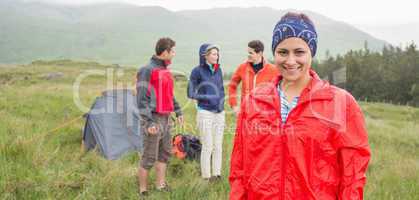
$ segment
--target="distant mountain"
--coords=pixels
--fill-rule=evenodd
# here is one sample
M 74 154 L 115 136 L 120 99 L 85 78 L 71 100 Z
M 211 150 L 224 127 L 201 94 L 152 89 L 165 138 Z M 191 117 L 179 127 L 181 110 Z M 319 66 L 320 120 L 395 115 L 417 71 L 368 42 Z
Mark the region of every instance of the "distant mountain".
M 161 7 L 141 7 L 128 4 L 107 3 L 82 6 L 74 6 L 38 3 L 25 3 L 20 1 L 0 0 L 0 63 L 26 63 L 39 59 L 62 59 L 93 60 L 105 63 L 116 63 L 124 65 L 137 65 L 145 63 L 153 52 L 155 43 L 158 38 L 164 36 L 173 37 L 177 43 L 177 56 L 174 63 L 174 68 L 185 71 L 190 69 L 199 62 L 197 52 L 200 44 L 206 42 L 218 43 L 221 47 L 222 64 L 226 71 L 231 71 L 246 58 L 247 42 L 253 39 L 260 39 L 265 43 L 266 55 L 269 59 L 272 54 L 270 48 L 272 30 L 275 24 L 287 10 L 277 10 L 262 7 L 254 8 L 219 8 L 215 9 L 172 12 Z M 332 55 L 343 53 L 351 49 L 362 49 L 366 40 L 371 50 L 380 50 L 386 42 L 375 38 L 347 24 L 335 21 L 324 16 L 308 11 L 304 11 L 314 20 L 319 33 L 319 51 L 318 58 L 322 58 L 328 49 Z
M 356 26 L 363 30 L 368 32 L 377 37 L 383 38 L 387 38 L 387 41 L 393 45 L 398 46 L 405 46 L 412 43 L 419 44 L 419 35 L 416 33 L 419 33 L 419 21 L 415 22 L 396 24 L 360 24 Z

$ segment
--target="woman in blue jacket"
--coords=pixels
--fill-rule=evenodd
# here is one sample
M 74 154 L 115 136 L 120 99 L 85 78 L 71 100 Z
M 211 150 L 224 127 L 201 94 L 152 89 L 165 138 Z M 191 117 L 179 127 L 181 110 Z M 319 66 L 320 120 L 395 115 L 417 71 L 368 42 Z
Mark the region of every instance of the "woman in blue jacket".
M 197 123 L 201 136 L 202 147 L 201 154 L 201 168 L 202 176 L 204 179 L 213 181 L 221 179 L 222 157 L 222 151 L 223 135 L 225 124 L 224 101 L 224 89 L 222 71 L 219 64 L 219 46 L 208 44 L 204 44 L 200 46 L 199 55 L 199 65 L 192 70 L 188 86 L 188 97 L 197 101 Z

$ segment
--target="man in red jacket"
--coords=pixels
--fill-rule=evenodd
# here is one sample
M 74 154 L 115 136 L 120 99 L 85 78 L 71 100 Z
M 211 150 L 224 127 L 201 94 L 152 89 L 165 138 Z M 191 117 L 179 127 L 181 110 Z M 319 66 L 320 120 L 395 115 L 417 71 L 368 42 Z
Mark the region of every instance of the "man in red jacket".
M 172 58 L 175 56 L 175 42 L 169 38 L 160 38 L 157 43 L 155 50 L 156 54 L 152 56 L 148 65 L 141 68 L 137 74 L 137 104 L 139 109 L 142 131 L 144 134 L 144 140 L 143 142 L 144 148 L 138 172 L 139 186 L 140 195 L 147 195 L 147 184 L 148 172 L 155 164 L 156 170 L 156 189 L 163 191 L 168 191 L 169 189 L 165 179 L 165 174 L 168 162 L 171 155 L 172 145 L 170 132 L 169 117 L 172 112 L 175 112 L 179 123 L 183 125 L 183 116 L 179 105 L 174 96 L 174 83 L 172 75 L 168 67 L 171 63 Z
M 312 57 L 316 54 L 317 42 L 317 33 L 311 20 L 305 14 L 287 13 L 276 25 L 273 33 L 272 50 L 274 54 L 275 64 L 279 69 L 281 74 L 273 84 L 260 87 L 249 94 L 243 101 L 236 131 L 231 159 L 230 180 L 231 191 L 230 200 L 328 200 L 347 199 L 356 200 L 363 199 L 363 189 L 366 182 L 366 172 L 370 157 L 370 149 L 363 114 L 355 99 L 347 92 L 324 81 L 311 69 Z
M 228 86 L 229 97 L 228 101 L 230 106 L 237 115 L 240 107 L 240 103 L 237 103 L 237 88 L 241 81 L 241 97 L 242 99 L 248 94 L 256 87 L 261 84 L 266 83 L 270 83 L 279 75 L 279 71 L 276 67 L 269 63 L 265 60 L 263 54 L 264 50 L 264 46 L 262 42 L 258 40 L 253 40 L 248 43 L 248 59 L 246 62 L 239 65 L 236 70 L 233 74 Z

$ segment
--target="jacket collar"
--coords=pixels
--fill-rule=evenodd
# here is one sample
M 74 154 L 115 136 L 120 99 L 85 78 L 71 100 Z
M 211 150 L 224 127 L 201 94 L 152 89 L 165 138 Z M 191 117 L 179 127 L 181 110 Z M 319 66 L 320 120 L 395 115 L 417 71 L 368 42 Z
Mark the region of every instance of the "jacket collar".
M 214 73 L 217 72 L 220 66 L 218 63 L 213 65 L 214 69 Z M 206 61 L 205 63 L 201 65 L 203 67 L 209 70 L 210 70 L 210 67 L 208 63 Z
M 258 73 L 266 69 L 269 63 L 266 61 L 264 57 L 263 56 L 262 61 L 263 66 Z M 253 63 L 248 61 L 246 61 L 247 65 L 247 69 L 252 72 L 255 73 L 253 69 Z
M 263 56 L 261 62 L 264 67 L 266 62 L 264 57 Z M 251 66 L 253 66 L 253 63 L 249 61 L 245 61 Z
M 330 85 L 325 81 L 321 80 L 317 74 L 314 70 L 310 69 L 310 75 L 312 79 L 310 81 L 306 88 L 301 93 L 299 101 L 297 105 L 313 101 L 322 100 L 329 100 L 333 99 L 333 94 L 330 89 Z M 280 100 L 278 92 L 278 86 L 279 82 L 284 78 L 280 74 L 275 81 L 271 84 L 265 86 L 267 87 L 258 88 L 252 92 L 253 99 L 259 102 L 264 102 L 268 104 L 275 106 L 273 107 L 278 107 L 280 103 Z
M 159 58 L 155 55 L 153 55 L 151 59 L 151 63 L 152 62 L 156 65 L 158 66 L 165 67 L 165 68 L 171 64 L 171 61 L 169 60 L 163 60 Z

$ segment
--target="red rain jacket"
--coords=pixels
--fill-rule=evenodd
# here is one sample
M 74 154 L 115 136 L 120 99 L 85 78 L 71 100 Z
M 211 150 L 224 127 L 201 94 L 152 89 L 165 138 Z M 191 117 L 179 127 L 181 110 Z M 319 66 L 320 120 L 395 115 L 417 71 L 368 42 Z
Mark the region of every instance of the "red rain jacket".
M 251 90 L 261 84 L 268 82 L 272 82 L 279 75 L 279 71 L 277 67 L 263 60 L 263 68 L 257 73 L 254 72 L 253 68 L 251 63 L 247 62 L 241 64 L 233 74 L 228 86 L 229 98 L 228 96 L 229 106 L 233 107 L 237 106 L 237 88 L 241 81 L 241 95 L 242 99 L 248 94 L 249 94 Z
M 280 100 L 277 88 L 281 75 L 275 84 L 261 86 L 251 92 L 243 102 L 239 116 L 234 142 L 234 146 L 231 158 L 230 181 L 231 190 L 230 195 L 230 200 L 310 200 L 363 199 L 363 188 L 366 182 L 366 172 L 368 163 L 370 159 L 370 150 L 362 111 L 352 96 L 347 92 L 322 81 L 314 71 L 309 71 L 312 79 L 309 84 L 302 92 L 295 108 L 290 112 L 286 122 L 282 123 L 280 112 Z

